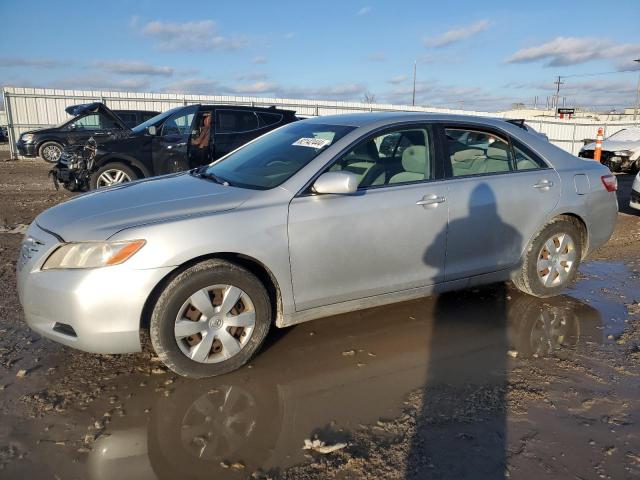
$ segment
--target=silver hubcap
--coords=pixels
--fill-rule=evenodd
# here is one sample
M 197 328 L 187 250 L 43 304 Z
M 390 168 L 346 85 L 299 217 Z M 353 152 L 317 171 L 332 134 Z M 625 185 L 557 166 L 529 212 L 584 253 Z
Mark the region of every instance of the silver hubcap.
M 213 285 L 197 291 L 190 296 L 180 309 L 176 318 L 174 329 L 175 339 L 182 352 L 191 359 L 200 363 L 215 363 L 227 360 L 237 354 L 250 339 L 255 327 L 255 309 L 250 297 L 240 288 L 229 285 Z
M 254 432 L 257 424 L 257 403 L 251 394 L 236 385 L 231 386 L 216 386 L 214 393 L 208 393 L 198 398 L 192 405 L 184 416 L 180 433 L 183 445 L 198 458 L 210 461 L 229 458 L 242 449 Z
M 571 237 L 565 233 L 557 233 L 547 240 L 538 254 L 537 265 L 538 278 L 545 287 L 553 287 L 561 285 L 565 283 L 575 263 L 576 257 L 575 243 Z
M 131 179 L 127 173 L 121 170 L 115 169 L 110 169 L 103 172 L 98 178 L 97 183 L 97 187 L 99 188 L 127 182 L 131 181 Z
M 42 152 L 42 156 L 43 156 L 45 160 L 52 162 L 57 161 L 60 156 L 61 152 L 60 148 L 57 148 L 59 147 L 53 145 L 49 145 L 44 148 Z
M 565 343 L 567 328 L 567 320 L 553 307 L 548 310 L 544 310 L 540 312 L 539 317 L 532 329 L 530 336 L 530 344 L 534 355 L 543 356 L 549 355 L 560 348 Z

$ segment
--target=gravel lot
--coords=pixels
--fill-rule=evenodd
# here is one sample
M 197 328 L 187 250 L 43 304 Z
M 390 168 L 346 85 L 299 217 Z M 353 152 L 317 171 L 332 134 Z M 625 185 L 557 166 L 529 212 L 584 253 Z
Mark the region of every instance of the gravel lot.
M 251 365 L 224 377 L 190 382 L 165 371 L 149 348 L 137 355 L 91 355 L 69 349 L 39 337 L 25 326 L 16 293 L 14 267 L 24 227 L 43 209 L 69 198 L 69 192 L 55 190 L 47 177 L 48 166 L 41 161 L 0 161 L 0 478 L 288 478 L 292 479 L 339 478 L 639 478 L 640 474 L 640 215 L 626 208 L 632 177 L 619 175 L 621 207 L 615 237 L 582 265 L 577 283 L 561 297 L 545 301 L 523 296 L 507 285 L 465 291 L 320 320 L 270 334 L 267 345 Z M 347 446 L 327 455 L 303 449 L 305 439 Z

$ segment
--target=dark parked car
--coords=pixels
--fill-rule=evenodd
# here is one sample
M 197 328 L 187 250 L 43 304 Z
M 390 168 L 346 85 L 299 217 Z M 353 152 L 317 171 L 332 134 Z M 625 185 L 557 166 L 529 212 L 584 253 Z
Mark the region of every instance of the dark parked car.
M 53 163 L 58 161 L 64 148 L 70 143 L 84 143 L 91 137 L 107 136 L 116 131 L 128 130 L 141 123 L 157 115 L 156 111 L 126 110 L 110 110 L 103 104 L 99 102 L 94 103 L 71 106 L 64 110 L 74 117 L 58 126 L 25 132 L 21 134 L 17 142 L 17 147 L 20 155 L 31 157 L 39 156 L 46 161 Z
M 56 183 L 62 183 L 68 190 L 94 189 L 148 177 L 187 170 L 210 163 L 263 134 L 283 125 L 298 120 L 293 111 L 268 108 L 221 105 L 191 105 L 172 109 L 156 116 L 126 132 L 116 132 L 84 143 L 72 145 L 66 149 L 58 163 L 51 173 Z
M 8 140 L 8 134 L 7 127 L 3 126 L 0 126 L 0 142 L 7 142 Z

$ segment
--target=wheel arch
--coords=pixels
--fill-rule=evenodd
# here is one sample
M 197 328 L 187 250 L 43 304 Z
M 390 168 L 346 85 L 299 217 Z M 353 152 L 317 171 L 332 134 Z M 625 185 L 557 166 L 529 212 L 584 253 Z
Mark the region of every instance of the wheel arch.
M 551 220 L 555 220 L 557 218 L 563 218 L 573 223 L 578 229 L 581 235 L 582 259 L 584 259 L 589 249 L 589 239 L 588 228 L 583 218 L 579 215 L 575 213 L 570 212 L 566 212 L 557 215 Z
M 35 150 L 37 155 L 39 155 L 42 145 L 49 142 L 57 143 L 59 145 L 63 148 L 65 147 L 65 142 L 64 142 L 57 138 L 53 137 L 45 137 L 45 138 L 38 140 L 35 144 Z
M 148 168 L 139 160 L 132 156 L 122 154 L 112 155 L 103 157 L 98 160 L 94 166 L 94 171 L 109 163 L 123 163 L 134 169 L 140 173 L 140 178 L 147 178 L 152 176 Z
M 280 325 L 283 314 L 282 299 L 279 284 L 275 276 L 268 267 L 258 260 L 252 257 L 242 254 L 234 252 L 219 252 L 196 257 L 178 266 L 161 279 L 147 298 L 143 307 L 140 320 L 140 329 L 148 329 L 152 312 L 157 300 L 165 286 L 174 278 L 185 270 L 196 264 L 206 260 L 217 259 L 224 260 L 242 267 L 246 269 L 256 276 L 265 287 L 272 303 L 272 312 L 275 325 Z
M 574 212 L 565 212 L 561 213 L 556 213 L 547 219 L 532 233 L 530 237 L 523 246 L 520 259 L 520 265 L 524 261 L 529 247 L 540 231 L 546 227 L 550 223 L 558 219 L 564 219 L 573 223 L 578 229 L 581 235 L 582 254 L 581 259 L 584 259 L 588 251 L 589 241 L 588 227 L 582 216 Z

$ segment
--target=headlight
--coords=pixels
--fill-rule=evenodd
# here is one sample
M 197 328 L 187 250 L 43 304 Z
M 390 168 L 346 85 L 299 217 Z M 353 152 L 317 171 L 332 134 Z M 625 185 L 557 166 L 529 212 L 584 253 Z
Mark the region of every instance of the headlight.
M 21 137 L 22 141 L 23 141 L 26 143 L 31 142 L 33 139 L 33 134 L 23 134 Z
M 120 264 L 124 262 L 132 256 L 144 246 L 146 240 L 136 240 L 132 241 L 97 242 L 75 243 L 70 243 L 64 244 L 54 251 L 47 259 L 42 268 L 43 270 L 50 269 L 75 269 L 96 268 L 113 265 Z
M 620 151 L 614 151 L 613 154 L 615 156 L 631 156 L 632 152 L 628 150 L 622 150 Z

